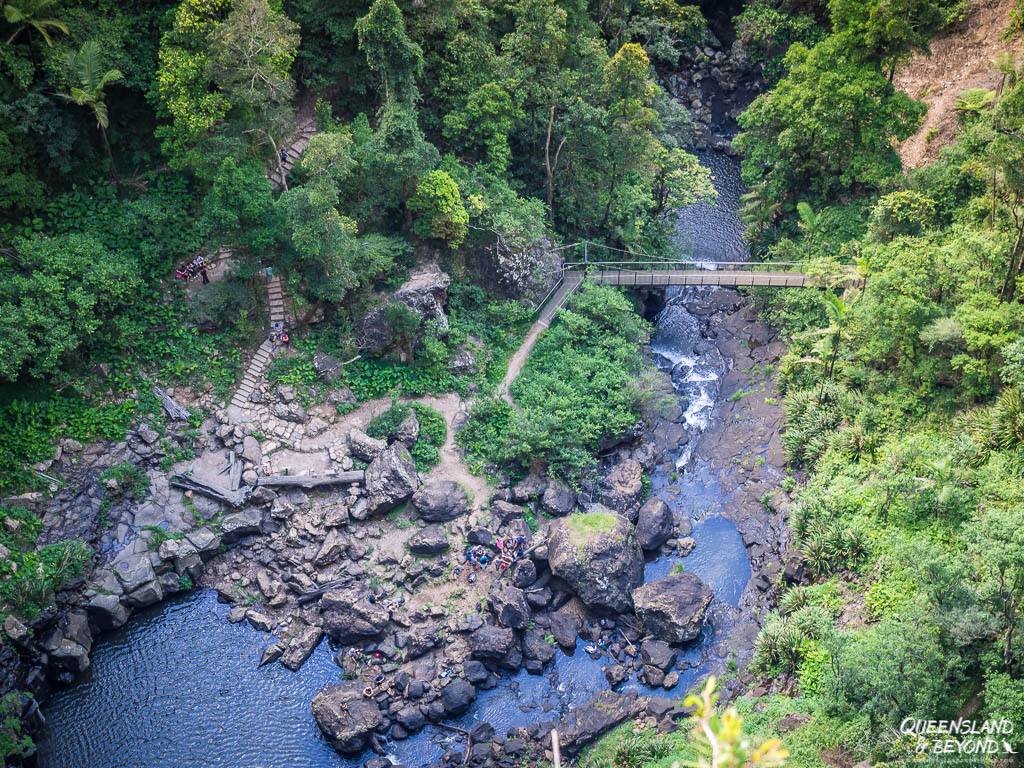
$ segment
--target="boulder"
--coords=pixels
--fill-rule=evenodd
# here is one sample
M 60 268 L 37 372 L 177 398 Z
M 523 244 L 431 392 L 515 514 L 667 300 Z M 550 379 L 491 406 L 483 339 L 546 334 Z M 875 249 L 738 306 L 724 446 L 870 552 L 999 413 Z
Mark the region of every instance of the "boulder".
M 682 573 L 667 576 L 644 585 L 634 590 L 632 595 L 637 615 L 642 623 L 645 633 L 669 643 L 684 643 L 695 639 L 700 635 L 707 608 L 713 598 L 713 591 L 693 573 Z
M 281 664 L 293 671 L 298 671 L 322 640 L 324 636 L 324 632 L 322 628 L 315 626 L 306 626 L 293 637 L 281 656 Z
M 354 588 L 342 590 L 331 590 L 324 594 L 321 600 L 321 608 L 325 628 L 332 642 L 346 644 L 378 636 L 386 629 L 390 620 L 390 613 L 380 605 L 369 601 L 369 594 Z
M 66 638 L 62 638 L 55 647 L 49 650 L 50 663 L 61 672 L 66 672 L 73 676 L 77 676 L 86 670 L 90 664 L 88 650 L 78 643 Z
M 435 332 L 444 335 L 448 327 L 448 320 L 442 309 L 447 300 L 447 290 L 451 278 L 434 262 L 418 266 L 410 271 L 408 280 L 378 306 L 370 310 L 361 318 L 356 330 L 356 339 L 358 347 L 370 356 L 382 355 L 394 342 L 394 335 L 387 318 L 387 304 L 393 301 L 398 302 L 420 317 L 422 328 L 430 323 Z
M 577 494 L 562 481 L 553 480 L 542 495 L 541 502 L 543 509 L 553 516 L 560 517 L 570 514 L 575 508 L 577 500 Z
M 555 656 L 555 648 L 545 638 L 544 633 L 536 629 L 524 631 L 522 643 L 523 654 L 525 659 L 537 661 L 542 666 L 553 660 Z
M 112 562 L 114 572 L 125 593 L 131 592 L 150 582 L 155 580 L 156 576 L 148 551 L 137 554 L 131 554 L 127 548 Z
M 661 640 L 651 639 L 643 642 L 640 647 L 642 661 L 645 666 L 651 666 L 664 672 L 668 671 L 675 661 L 676 655 L 667 642 Z
M 333 382 L 343 374 L 343 367 L 341 362 L 332 356 L 318 351 L 314 356 L 311 362 L 314 371 L 321 381 L 329 384 Z
M 523 502 L 530 501 L 539 497 L 545 492 L 548 484 L 547 478 L 543 475 L 535 471 L 531 471 L 524 479 L 511 488 L 511 500 L 515 502 Z
M 242 443 L 242 458 L 257 466 L 261 464 L 262 460 L 262 453 L 260 445 L 257 439 L 250 435 L 244 437 Z
M 568 651 L 575 649 L 580 626 L 579 618 L 573 613 L 566 610 L 561 610 L 550 614 L 550 630 L 559 646 Z
M 4 634 L 15 644 L 19 646 L 23 646 L 27 644 L 30 638 L 29 630 L 13 615 L 9 614 L 5 619 L 3 625 Z
M 650 497 L 640 508 L 636 525 L 637 537 L 642 549 L 648 551 L 657 549 L 669 539 L 673 531 L 673 517 L 671 509 L 663 500 L 657 497 Z
M 469 659 L 463 664 L 463 671 L 466 678 L 471 684 L 476 685 L 482 683 L 487 680 L 489 673 L 484 665 L 479 660 Z
M 321 568 L 331 564 L 340 559 L 343 555 L 347 555 L 347 550 L 349 542 L 346 536 L 342 534 L 338 528 L 331 528 L 326 535 L 320 548 L 314 558 L 314 565 Z
M 512 629 L 486 625 L 471 633 L 469 637 L 469 643 L 473 658 L 503 666 L 512 658 L 517 650 L 516 635 Z M 518 665 L 510 667 L 514 670 Z
M 125 595 L 124 600 L 126 604 L 132 607 L 137 608 L 145 607 L 160 602 L 164 596 L 163 588 L 159 579 L 155 579 L 145 583 Z
M 493 500 L 490 504 L 490 512 L 499 528 L 505 525 L 511 520 L 524 518 L 526 510 L 524 507 L 500 500 Z
M 395 443 L 384 450 L 371 462 L 365 473 L 365 482 L 367 497 L 367 504 L 360 519 L 389 511 L 410 498 L 418 488 L 419 481 L 415 465 L 407 448 L 399 443 Z
M 617 612 L 633 611 L 632 592 L 643 582 L 643 557 L 633 525 L 624 518 L 599 505 L 594 505 L 589 512 L 561 519 L 553 526 L 548 543 L 548 560 L 552 572 L 564 580 L 587 605 L 598 610 Z
M 633 459 L 628 459 L 615 465 L 599 485 L 597 496 L 599 502 L 633 522 L 637 520 L 637 513 L 643 494 L 643 470 L 640 464 Z
M 522 590 L 499 581 L 493 583 L 489 596 L 491 605 L 500 625 L 513 629 L 524 629 L 530 621 L 530 610 Z
M 575 754 L 583 747 L 593 742 L 598 737 L 626 720 L 633 720 L 645 709 L 645 700 L 640 699 L 635 691 L 622 693 L 606 690 L 600 692 L 582 705 L 574 709 L 563 719 L 558 728 L 562 750 L 567 754 Z
M 536 566 L 531 559 L 525 557 L 514 562 L 510 569 L 510 580 L 513 586 L 522 589 L 524 589 L 532 585 L 537 580 L 537 571 Z
M 448 550 L 450 545 L 443 529 L 437 525 L 428 525 L 407 540 L 406 545 L 411 553 L 426 556 L 436 556 Z
M 356 427 L 352 427 L 349 432 L 348 436 L 349 448 L 351 454 L 357 458 L 367 462 L 372 462 L 387 446 L 386 441 L 371 437 Z
M 471 704 L 476 698 L 476 691 L 473 685 L 461 678 L 456 678 L 447 684 L 441 691 L 441 702 L 447 715 L 452 716 L 460 715 L 466 712 Z
M 328 405 L 339 406 L 337 405 L 353 406 L 357 404 L 357 400 L 349 388 L 344 387 L 329 391 L 326 401 Z
M 86 603 L 87 611 L 97 627 L 105 631 L 117 628 L 126 623 L 130 615 L 130 611 L 121 601 L 117 594 L 98 594 Z
M 281 420 L 300 424 L 306 421 L 307 415 L 305 410 L 298 402 L 291 402 L 289 403 L 276 403 L 271 406 L 271 413 L 276 417 Z
M 372 734 L 385 725 L 383 716 L 376 702 L 372 698 L 363 696 L 360 683 L 349 683 L 347 684 L 327 687 L 314 696 L 312 703 L 312 713 L 319 728 L 335 749 L 342 753 L 348 754 L 361 752 L 366 746 Z
M 417 490 L 411 500 L 412 505 L 417 511 L 422 519 L 429 522 L 446 522 L 465 514 L 468 510 L 468 497 L 466 492 L 456 481 L 432 481 Z
M 419 439 L 420 427 L 415 411 L 410 409 L 408 414 L 398 426 L 395 432 L 395 439 L 411 449 Z
M 250 535 L 254 535 L 260 532 L 262 521 L 262 512 L 254 507 L 248 507 L 240 511 L 225 516 L 221 522 L 221 539 L 224 544 L 229 546 Z

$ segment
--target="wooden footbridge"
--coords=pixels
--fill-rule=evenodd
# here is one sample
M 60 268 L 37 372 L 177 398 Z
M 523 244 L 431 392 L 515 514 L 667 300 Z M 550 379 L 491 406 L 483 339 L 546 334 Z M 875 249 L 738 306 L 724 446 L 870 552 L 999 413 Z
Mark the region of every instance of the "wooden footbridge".
M 520 371 L 542 331 L 547 328 L 570 297 L 585 281 L 629 287 L 650 287 L 679 285 L 737 287 L 744 286 L 779 287 L 800 287 L 814 283 L 814 278 L 800 270 L 803 264 L 796 262 L 726 262 L 658 259 L 645 254 L 619 250 L 584 241 L 558 248 L 561 252 L 570 249 L 582 250 L 583 260 L 564 263 L 557 281 L 535 309 L 536 320 L 519 348 L 510 359 L 506 375 L 496 392 L 514 407 L 508 388 Z M 616 260 L 601 261 L 590 258 L 589 250 L 592 245 L 617 252 Z
M 803 264 L 796 262 L 705 261 L 654 259 L 646 255 L 621 252 L 638 257 L 630 260 L 600 261 L 589 259 L 589 243 L 583 242 L 565 248 L 582 246 L 584 250 L 584 261 L 564 263 L 559 278 L 548 294 L 537 306 L 538 326 L 548 327 L 567 300 L 585 281 L 631 287 L 650 287 L 679 285 L 737 287 L 741 286 L 776 287 L 801 287 L 810 283 L 812 278 L 801 270 Z

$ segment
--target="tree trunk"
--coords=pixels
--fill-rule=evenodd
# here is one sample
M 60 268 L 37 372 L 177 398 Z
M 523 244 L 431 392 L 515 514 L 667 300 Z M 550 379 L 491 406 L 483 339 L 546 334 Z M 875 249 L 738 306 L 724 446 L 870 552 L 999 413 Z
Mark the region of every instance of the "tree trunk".
M 112 152 L 111 146 L 109 142 L 105 128 L 101 124 L 100 127 L 101 135 L 103 140 L 110 164 L 111 174 L 112 179 L 116 187 L 120 192 L 120 182 Z

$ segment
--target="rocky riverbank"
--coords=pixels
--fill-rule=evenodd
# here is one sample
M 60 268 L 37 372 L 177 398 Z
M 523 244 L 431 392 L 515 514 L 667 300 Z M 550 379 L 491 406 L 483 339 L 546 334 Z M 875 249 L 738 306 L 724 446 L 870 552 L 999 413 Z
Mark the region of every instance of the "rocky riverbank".
M 561 653 L 586 653 L 601 664 L 609 687 L 673 688 L 692 663 L 683 652 L 710 620 L 728 647 L 714 652 L 722 660 L 731 652 L 740 669 L 750 657 L 758 621 L 783 566 L 785 499 L 776 489 L 781 467 L 778 433 L 781 417 L 768 370 L 782 349 L 738 294 L 725 290 L 695 294 L 689 310 L 699 318 L 704 339 L 731 362 L 710 428 L 698 439 L 677 397 L 653 426 L 632 443 L 610 448 L 593 480 L 577 490 L 537 474 L 487 495 L 477 479 L 471 493 L 451 477 L 451 463 L 421 475 L 408 454 L 419 438 L 415 417 L 402 423 L 387 441 L 374 440 L 362 430 L 383 402 L 340 416 L 333 405 L 303 408 L 288 388 L 266 388 L 245 419 L 218 411 L 198 436 L 170 426 L 201 451 L 197 459 L 171 469 L 210 483 L 237 470 L 242 483 L 267 472 L 293 478 L 361 475 L 357 481 L 317 489 L 257 486 L 240 509 L 173 486 L 159 463 L 166 446 L 142 424 L 125 444 L 85 447 L 75 465 L 92 479 L 46 503 L 46 519 L 81 528 L 98 552 L 99 568 L 60 594 L 57 608 L 23 633 L 12 625 L 5 648 L 9 683 L 44 699 L 48 686 L 66 684 L 87 667 L 95 636 L 126 621 L 131 611 L 196 584 L 210 587 L 235 607 L 228 616 L 269 633 L 263 661 L 298 668 L 325 636 L 331 640 L 340 670 L 349 682 L 323 690 L 312 703 L 317 722 L 333 744 L 345 752 L 380 746 L 380 738 L 400 739 L 464 713 L 478 694 L 517 669 L 539 674 Z M 723 603 L 693 574 L 671 575 L 642 584 L 646 559 L 684 556 L 694 548 L 689 515 L 680 515 L 688 483 L 714 481 L 728 493 L 720 513 L 737 524 L 756 572 L 737 607 Z M 680 715 L 670 701 L 610 691 L 562 721 L 560 728 L 568 753 L 627 717 L 648 716 L 658 728 L 671 728 Z M 471 757 L 475 764 L 501 763 L 550 746 L 544 724 L 510 734 L 474 733 Z M 94 480 L 102 467 L 126 458 L 147 469 L 151 491 L 143 498 L 103 503 L 109 491 Z M 464 562 L 466 546 L 481 547 L 500 559 L 496 542 L 521 539 L 524 555 L 501 568 L 475 569 Z M 461 417 L 457 403 L 435 403 L 454 429 Z M 693 461 L 682 471 L 674 463 L 692 438 L 696 443 Z M 582 508 L 596 526 L 580 528 L 569 514 Z M 731 694 L 744 688 L 743 672 L 727 681 Z M 660 387 L 671 393 L 672 381 L 665 373 Z

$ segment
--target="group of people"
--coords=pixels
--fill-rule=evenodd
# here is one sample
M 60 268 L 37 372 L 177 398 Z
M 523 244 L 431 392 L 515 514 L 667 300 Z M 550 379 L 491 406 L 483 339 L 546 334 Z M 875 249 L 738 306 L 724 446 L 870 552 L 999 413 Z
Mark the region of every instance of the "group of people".
M 283 322 L 279 322 L 272 323 L 269 335 L 269 340 L 273 346 L 272 351 L 276 351 L 281 344 L 287 345 L 291 342 L 289 336 L 283 325 Z
M 185 280 L 187 282 L 198 275 L 201 276 L 203 284 L 208 284 L 210 281 L 207 272 L 206 262 L 203 256 L 199 255 L 189 263 L 178 268 L 176 274 L 176 278 Z
M 471 584 L 475 583 L 477 571 L 482 568 L 486 568 L 493 563 L 500 571 L 504 571 L 513 562 L 525 554 L 526 536 L 510 537 L 499 538 L 495 543 L 498 552 L 497 557 L 482 545 L 467 547 L 465 554 L 465 563 L 473 569 L 467 569 L 467 582 Z M 459 566 L 454 571 L 456 576 L 460 575 L 462 570 Z

